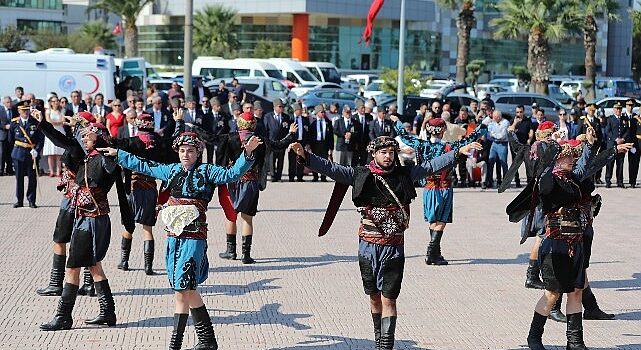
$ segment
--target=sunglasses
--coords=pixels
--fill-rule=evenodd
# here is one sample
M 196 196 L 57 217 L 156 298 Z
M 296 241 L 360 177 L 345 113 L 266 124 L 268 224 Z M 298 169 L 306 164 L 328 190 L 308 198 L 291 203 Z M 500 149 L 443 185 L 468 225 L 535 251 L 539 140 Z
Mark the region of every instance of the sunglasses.
M 565 113 L 559 113 L 559 116 L 564 116 L 568 114 Z
M 112 106 L 116 107 L 120 107 L 122 105 L 118 104 L 115 104 Z

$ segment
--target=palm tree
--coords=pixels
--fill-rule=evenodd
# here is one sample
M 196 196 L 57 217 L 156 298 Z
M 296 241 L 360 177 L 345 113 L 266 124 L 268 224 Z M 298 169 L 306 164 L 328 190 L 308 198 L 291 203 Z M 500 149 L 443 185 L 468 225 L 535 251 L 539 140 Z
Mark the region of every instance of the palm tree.
M 556 41 L 566 37 L 571 33 L 579 32 L 579 20 L 575 11 L 576 7 L 576 0 L 502 0 L 496 5 L 502 16 L 490 21 L 490 25 L 496 28 L 494 34 L 495 38 L 503 38 L 518 39 L 527 36 L 528 46 L 527 68 L 531 74 L 531 88 L 538 93 L 547 93 L 547 87 L 549 80 L 549 74 L 550 40 Z
M 87 12 L 96 9 L 101 9 L 119 15 L 124 21 L 124 29 L 125 57 L 134 57 L 138 55 L 138 29 L 135 23 L 136 19 L 145 6 L 154 2 L 154 0 L 97 0 L 95 3 L 88 7 Z
M 618 1 L 614 0 L 581 0 L 577 13 L 582 17 L 583 23 L 583 31 L 585 54 L 585 62 L 586 80 L 590 82 L 587 90 L 586 99 L 590 100 L 594 100 L 595 96 L 595 80 L 596 72 L 595 55 L 597 40 L 597 34 L 598 30 L 597 17 L 605 13 L 606 20 L 620 20 L 620 16 L 616 12 L 619 7 Z
M 469 59 L 470 37 L 471 30 L 476 27 L 477 22 L 474 13 L 474 0 L 437 0 L 437 2 L 441 7 L 448 8 L 452 10 L 460 9 L 457 19 L 457 30 L 458 42 L 456 68 L 456 79 L 457 83 L 464 83 L 466 78 L 466 69 Z
M 235 34 L 234 21 L 237 14 L 235 10 L 219 5 L 210 5 L 196 12 L 194 16 L 193 46 L 197 54 L 202 55 L 228 57 L 235 57 L 240 44 Z
M 81 34 L 86 38 L 92 41 L 97 45 L 102 47 L 106 49 L 111 49 L 115 47 L 115 42 L 113 34 L 111 28 L 107 24 L 102 21 L 89 21 L 82 26 L 80 30 Z

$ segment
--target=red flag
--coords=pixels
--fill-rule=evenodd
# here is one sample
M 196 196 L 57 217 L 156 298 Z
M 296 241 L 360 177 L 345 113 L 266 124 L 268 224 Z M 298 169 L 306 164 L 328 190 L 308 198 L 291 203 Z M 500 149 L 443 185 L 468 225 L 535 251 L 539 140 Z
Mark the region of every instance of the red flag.
M 112 35 L 117 36 L 121 34 L 122 33 L 122 29 L 121 24 L 119 21 L 114 27 L 114 29 L 112 31 Z
M 360 44 L 362 42 L 363 38 L 368 46 L 371 38 L 373 26 L 373 22 L 383 5 L 384 0 L 374 0 L 372 3 L 368 13 L 367 19 L 367 23 L 361 38 L 358 43 Z

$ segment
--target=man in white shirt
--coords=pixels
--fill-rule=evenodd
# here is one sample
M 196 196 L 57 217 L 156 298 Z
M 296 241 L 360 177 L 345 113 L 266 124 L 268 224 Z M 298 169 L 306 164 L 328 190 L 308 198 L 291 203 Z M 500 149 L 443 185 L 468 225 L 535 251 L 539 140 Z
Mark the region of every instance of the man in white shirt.
M 309 128 L 309 135 L 308 139 L 309 143 L 308 150 L 319 157 L 326 159 L 332 160 L 332 153 L 334 148 L 333 135 L 333 126 L 331 120 L 328 119 L 327 114 L 328 114 L 323 105 L 319 105 L 315 107 L 315 118 L 312 122 Z M 313 177 L 312 181 L 317 182 L 319 177 L 318 173 L 312 172 Z M 327 181 L 326 176 L 321 174 L 319 179 L 323 182 Z M 340 116 L 337 120 L 343 120 Z
M 497 158 L 502 168 L 502 173 L 505 174 L 508 169 L 507 159 L 508 155 L 508 134 L 509 122 L 502 117 L 502 113 L 498 110 L 495 109 L 490 120 L 488 116 L 483 122 L 484 124 L 488 125 L 488 131 L 487 136 L 491 138 L 492 142 L 489 154 L 486 181 L 486 186 L 492 189 L 494 185 L 493 178 L 493 171 Z M 500 185 L 502 177 L 497 174 L 497 185 Z
M 308 117 L 302 115 L 303 109 L 302 105 L 299 103 L 294 103 L 293 106 L 294 113 L 292 117 L 292 123 L 298 124 L 298 128 L 296 140 L 299 143 L 304 147 L 309 149 L 309 127 L 310 125 Z M 304 166 L 296 161 L 296 154 L 292 149 L 288 153 L 289 166 L 288 167 L 289 181 L 294 182 L 296 176 L 296 182 L 304 182 L 303 175 Z

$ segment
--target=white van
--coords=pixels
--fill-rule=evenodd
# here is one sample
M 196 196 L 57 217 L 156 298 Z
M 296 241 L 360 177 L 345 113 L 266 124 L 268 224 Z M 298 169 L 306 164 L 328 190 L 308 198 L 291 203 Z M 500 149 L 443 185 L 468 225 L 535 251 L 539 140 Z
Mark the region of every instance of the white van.
M 297 85 L 310 85 L 319 84 L 320 82 L 317 78 L 312 75 L 308 69 L 299 62 L 291 59 L 276 58 L 265 60 L 273 65 L 281 71 L 282 75 L 289 81 Z
M 338 84 L 341 84 L 341 77 L 335 65 L 331 63 L 325 62 L 300 62 L 303 66 L 307 68 L 319 81 L 324 82 L 330 82 Z
M 79 90 L 84 94 L 90 94 L 103 93 L 106 103 L 115 99 L 115 81 L 116 71 L 113 57 L 104 55 L 82 54 L 67 54 L 61 53 L 57 54 L 37 53 L 0 53 L 0 75 L 4 81 L 0 86 L 0 96 L 13 96 L 15 86 L 22 86 L 26 93 L 34 93 L 36 98 L 45 99 L 48 93 L 55 92 L 62 96 L 69 96 L 73 90 Z
M 206 56 L 202 56 L 194 60 L 192 67 L 192 74 L 202 76 L 211 80 L 218 78 L 241 77 L 271 77 L 283 81 L 285 80 L 279 69 L 272 64 L 263 60 L 242 58 L 230 60 Z

